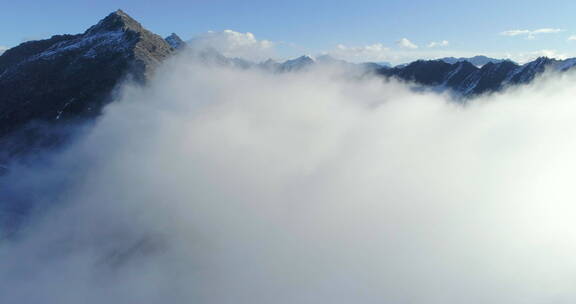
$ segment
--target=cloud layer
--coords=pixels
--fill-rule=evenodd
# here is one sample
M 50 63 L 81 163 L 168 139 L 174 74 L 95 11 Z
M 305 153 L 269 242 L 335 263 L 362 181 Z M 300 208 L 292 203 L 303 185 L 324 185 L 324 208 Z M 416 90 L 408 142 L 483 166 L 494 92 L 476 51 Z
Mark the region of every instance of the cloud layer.
M 562 60 L 566 59 L 570 57 L 568 54 L 562 53 L 556 50 L 552 49 L 544 49 L 542 50 L 512 54 L 508 54 L 506 57 L 519 63 L 522 64 L 532 61 L 539 57 L 545 57 L 558 59 Z
M 553 34 L 562 32 L 565 30 L 554 28 L 540 28 L 542 29 L 530 30 L 511 30 L 505 31 L 500 33 L 500 35 L 507 36 L 523 36 L 527 38 L 525 39 L 535 39 L 537 35 L 548 34 Z
M 259 61 L 267 59 L 274 56 L 274 43 L 267 40 L 259 40 L 250 32 L 243 33 L 230 30 L 225 30 L 219 32 L 211 31 L 195 37 L 189 41 L 190 46 L 199 49 L 213 49 L 228 57 Z
M 148 88 L 126 88 L 120 102 L 113 104 L 90 134 L 59 156 L 35 166 L 16 165 L 3 181 L 14 197 L 19 194 L 43 207 L 36 220 L 15 241 L 0 243 L 0 303 L 196 303 L 200 304 L 297 303 L 573 303 L 576 298 L 572 282 L 576 277 L 576 230 L 573 183 L 576 173 L 574 133 L 575 97 L 574 75 L 544 79 L 531 86 L 477 99 L 465 106 L 452 103 L 445 96 L 413 92 L 405 85 L 375 78 L 353 79 L 335 70 L 310 70 L 302 73 L 273 75 L 255 71 L 241 71 L 200 65 L 182 55 L 166 65 Z
M 332 56 L 349 61 L 354 62 L 360 62 L 373 61 L 377 62 L 389 60 L 390 56 L 391 49 L 387 47 L 380 43 L 370 45 L 362 46 L 348 46 L 340 44 L 336 46 L 336 47 L 333 51 L 329 52 Z
M 430 42 L 427 46 L 430 48 L 441 47 L 445 47 L 449 46 L 449 41 L 445 40 L 441 40 L 443 41 L 439 41 L 435 42 L 436 41 Z
M 419 47 L 407 38 L 403 38 L 398 41 L 397 40 L 397 45 L 402 48 L 409 49 L 416 49 Z
M 334 49 L 326 52 L 334 57 L 352 62 L 388 62 L 394 64 L 398 64 L 405 63 L 420 59 L 435 59 L 454 55 L 454 52 L 440 50 L 449 45 L 448 41 L 432 42 L 428 45 L 429 50 L 421 50 L 408 39 L 397 41 L 395 48 L 389 47 L 381 43 L 362 46 L 350 46 L 341 44 L 337 45 Z M 474 56 L 470 54 L 459 54 L 461 55 Z
M 389 46 L 384 43 L 377 43 L 362 45 L 337 44 L 334 48 L 322 51 L 319 54 L 328 54 L 336 58 L 352 62 L 387 62 L 393 65 L 408 63 L 419 59 L 432 60 L 447 57 L 471 57 L 479 55 L 485 55 L 489 57 L 510 59 L 520 63 L 524 63 L 533 60 L 539 56 L 547 56 L 553 58 L 564 59 L 572 56 L 566 52 L 555 49 L 546 49 L 512 53 L 476 52 L 458 51 L 450 50 L 451 43 L 447 40 L 432 41 L 422 47 L 407 38 L 402 38 Z M 234 57 L 257 62 L 264 61 L 270 58 L 283 61 L 287 58 L 295 58 L 300 56 L 304 53 L 310 53 L 310 50 L 285 42 L 274 42 L 267 40 L 259 40 L 251 32 L 243 33 L 231 30 L 226 30 L 219 32 L 210 31 L 195 37 L 189 41 L 192 47 L 201 50 L 213 49 L 228 57 Z M 501 32 L 500 35 L 507 36 L 520 36 L 535 40 L 538 35 L 559 33 L 565 30 L 552 28 L 543 28 L 534 30 L 512 30 Z M 569 36 L 568 41 L 575 40 Z M 282 57 L 278 53 L 283 53 Z

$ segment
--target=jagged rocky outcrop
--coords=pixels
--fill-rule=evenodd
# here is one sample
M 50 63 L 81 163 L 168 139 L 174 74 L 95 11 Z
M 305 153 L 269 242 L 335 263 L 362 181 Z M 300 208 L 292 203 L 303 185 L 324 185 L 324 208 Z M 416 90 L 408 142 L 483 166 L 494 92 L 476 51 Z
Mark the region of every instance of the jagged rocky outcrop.
M 181 49 L 187 46 L 186 42 L 181 39 L 177 34 L 173 33 L 171 35 L 165 38 L 165 40 L 172 48 L 177 49 Z
M 254 67 L 277 73 L 285 73 L 302 71 L 317 65 L 337 67 L 343 68 L 350 72 L 360 69 L 367 72 L 375 71 L 383 67 L 382 65 L 375 63 L 352 63 L 334 58 L 328 55 L 322 55 L 315 58 L 307 55 L 304 55 L 299 57 L 280 62 L 270 59 L 257 64 L 244 65 L 248 67 Z
M 11 143 L 22 147 L 13 147 L 16 151 L 25 150 L 41 136 L 42 131 L 31 126 L 39 124 L 45 126 L 88 117 L 96 117 L 110 100 L 114 88 L 125 79 L 143 84 L 149 79 L 157 65 L 174 52 L 174 47 L 161 37 L 147 30 L 139 23 L 119 9 L 105 18 L 81 34 L 73 35 L 57 35 L 45 40 L 26 42 L 5 52 L 0 58 L 0 145 L 4 151 L 8 150 L 6 141 L 15 133 L 26 129 L 26 141 L 21 138 Z
M 477 56 L 471 57 L 462 57 L 458 58 L 452 57 L 447 57 L 439 59 L 440 60 L 450 64 L 454 64 L 459 62 L 463 62 L 465 61 L 470 63 L 478 67 L 481 67 L 488 63 L 500 63 L 508 60 L 504 59 L 500 59 L 492 58 L 486 56 L 480 55 Z
M 287 60 L 283 62 L 278 62 L 274 60 L 270 59 L 253 66 L 269 71 L 274 72 L 293 72 L 302 70 L 307 68 L 313 65 L 319 63 L 315 59 L 306 55 L 304 55 L 297 58 Z
M 354 64 L 325 55 L 315 58 L 308 56 L 303 56 L 282 62 L 278 62 L 271 59 L 258 64 L 246 62 L 240 64 L 235 61 L 239 59 L 228 59 L 220 55 L 222 57 L 219 61 L 224 65 L 246 68 L 258 68 L 277 73 L 281 73 L 301 71 L 317 65 L 326 65 L 343 67 L 350 71 L 360 68 L 366 73 L 372 73 L 389 78 L 394 78 L 420 85 L 418 89 L 427 88 L 437 91 L 449 91 L 456 97 L 461 97 L 465 98 L 477 96 L 481 94 L 499 91 L 509 86 L 519 85 L 529 83 L 546 71 L 559 72 L 564 72 L 576 66 L 576 58 L 559 60 L 542 57 L 521 66 L 510 60 L 502 60 L 481 56 L 477 56 L 469 58 L 444 58 L 436 60 L 420 60 L 407 64 L 394 67 L 388 67 L 373 63 Z
M 440 91 L 448 90 L 462 97 L 471 97 L 486 93 L 499 91 L 508 86 L 527 84 L 546 71 L 564 72 L 576 66 L 576 59 L 559 60 L 541 57 L 533 61 L 520 66 L 512 61 L 488 62 L 481 67 L 475 65 L 466 60 L 448 63 L 443 60 L 416 61 L 404 66 L 400 66 L 392 68 L 378 68 L 375 73 L 383 76 L 416 83 Z
M 44 155 L 34 151 L 41 149 L 62 147 L 69 139 L 101 113 L 102 109 L 113 100 L 115 88 L 125 80 L 143 84 L 147 82 L 158 65 L 174 53 L 175 49 L 163 38 L 147 30 L 140 24 L 122 11 L 117 10 L 81 34 L 73 35 L 57 35 L 45 40 L 26 42 L 5 52 L 0 58 L 0 177 L 11 174 L 11 161 L 15 156 L 28 158 Z M 19 193 L 12 193 L 12 189 L 2 189 L 0 196 L 0 239 L 14 235 L 36 207 L 35 192 L 26 197 Z
M 315 63 L 315 61 L 312 57 L 305 55 L 294 59 L 288 60 L 284 62 L 279 65 L 280 70 L 283 72 L 295 71 L 303 69 Z

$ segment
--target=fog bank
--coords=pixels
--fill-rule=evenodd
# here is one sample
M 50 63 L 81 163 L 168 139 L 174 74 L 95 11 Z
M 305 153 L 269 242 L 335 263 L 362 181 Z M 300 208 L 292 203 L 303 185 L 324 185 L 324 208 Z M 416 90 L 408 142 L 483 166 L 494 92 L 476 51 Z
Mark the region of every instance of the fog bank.
M 2 182 L 11 201 L 33 201 L 38 207 L 35 217 L 17 239 L 0 244 L 0 303 L 195 303 L 199 304 L 410 303 L 574 303 L 576 271 L 576 195 L 572 181 L 576 179 L 576 122 L 576 78 L 572 73 L 545 77 L 531 85 L 476 99 L 463 106 L 442 95 L 412 92 L 407 85 L 375 78 L 351 78 L 336 69 L 320 68 L 295 73 L 277 74 L 200 65 L 183 54 L 166 64 L 147 88 L 126 87 L 120 101 L 112 104 L 92 131 L 60 155 L 42 165 L 14 167 Z

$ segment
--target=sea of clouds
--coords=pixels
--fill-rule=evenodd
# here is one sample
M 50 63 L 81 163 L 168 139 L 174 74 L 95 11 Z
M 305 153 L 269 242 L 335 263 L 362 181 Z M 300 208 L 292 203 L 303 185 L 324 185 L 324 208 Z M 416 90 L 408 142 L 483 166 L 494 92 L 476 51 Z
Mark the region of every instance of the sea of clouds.
M 369 76 L 351 77 L 336 68 L 318 67 L 295 73 L 277 74 L 200 64 L 184 53 L 164 65 L 147 88 L 126 86 L 119 101 L 110 105 L 96 126 L 61 153 L 50 156 L 40 164 L 14 164 L 0 182 L 5 199 L 35 205 L 28 221 L 14 237 L 0 242 L 0 303 L 113 303 L 281 304 L 456 303 L 574 303 L 576 299 L 576 122 L 576 74 L 548 75 L 529 85 L 459 103 L 442 94 L 415 92 L 406 84 Z

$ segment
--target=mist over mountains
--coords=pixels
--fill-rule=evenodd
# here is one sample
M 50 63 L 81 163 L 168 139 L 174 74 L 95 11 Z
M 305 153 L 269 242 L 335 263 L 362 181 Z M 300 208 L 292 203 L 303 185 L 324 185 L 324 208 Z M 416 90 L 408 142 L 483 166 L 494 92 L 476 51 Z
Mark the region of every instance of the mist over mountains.
M 187 44 L 175 33 L 164 39 L 149 31 L 123 11 L 118 10 L 105 18 L 82 34 L 74 35 L 58 35 L 45 40 L 30 41 L 8 50 L 0 58 L 0 143 L 4 148 L 3 158 L 24 153 L 33 148 L 48 146 L 53 142 L 65 141 L 66 134 L 45 133 L 45 125 L 61 125 L 73 121 L 88 121 L 100 115 L 104 106 L 113 100 L 118 87 L 127 80 L 143 84 L 148 80 L 156 67 L 179 50 L 187 48 Z M 393 68 L 372 63 L 353 64 L 324 55 L 317 58 L 305 56 L 281 62 L 270 60 L 259 63 L 252 62 L 238 58 L 227 58 L 206 45 L 186 50 L 210 63 L 247 69 L 256 68 L 276 73 L 300 71 L 314 65 L 330 65 L 355 70 L 356 74 L 374 74 L 405 81 L 439 92 L 449 92 L 459 99 L 499 91 L 510 86 L 528 83 L 546 71 L 567 71 L 576 64 L 576 59 L 558 60 L 543 57 L 523 65 L 518 65 L 510 61 L 494 59 L 482 56 L 470 58 L 446 58 L 430 61 L 418 61 Z
M 225 56 L 210 48 L 194 48 L 174 33 L 165 39 L 147 30 L 123 11 L 114 12 L 81 34 L 56 36 L 49 39 L 23 43 L 0 56 L 0 119 L 2 162 L 0 174 L 0 261 L 0 303 L 197 303 L 204 304 L 305 303 L 572 303 L 576 298 L 572 282 L 576 276 L 573 178 L 576 174 L 574 133 L 576 61 L 541 58 L 522 66 L 510 61 L 475 63 L 465 60 L 420 60 L 401 67 L 351 63 L 325 56 L 304 56 L 282 62 L 254 62 Z

